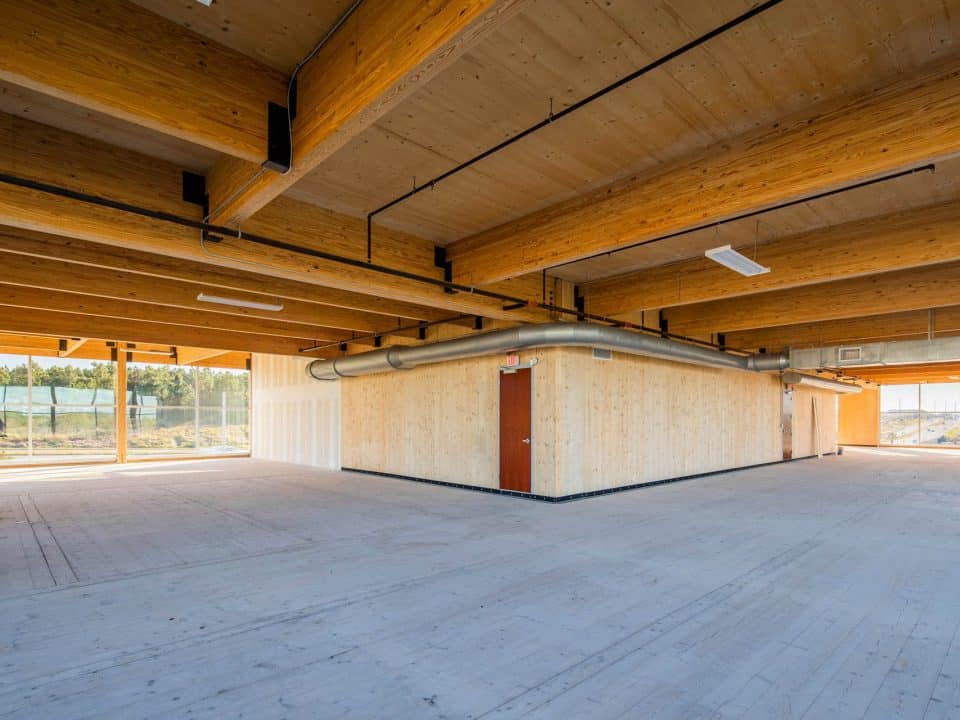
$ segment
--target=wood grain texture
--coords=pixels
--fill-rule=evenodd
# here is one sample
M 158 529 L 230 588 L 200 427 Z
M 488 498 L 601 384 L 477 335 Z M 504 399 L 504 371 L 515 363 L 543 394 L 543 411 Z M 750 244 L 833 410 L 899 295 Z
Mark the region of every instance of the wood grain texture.
M 927 339 L 931 327 L 935 337 L 960 334 L 960 306 L 949 306 L 927 310 L 919 310 L 812 323 L 792 324 L 760 329 L 731 332 L 725 337 L 730 347 L 752 350 L 763 348 L 773 351 L 786 347 L 805 347 L 862 342 L 875 342 L 889 340 Z
M 527 309 L 505 311 L 502 302 L 468 293 L 445 294 L 440 287 L 284 250 L 276 250 L 229 238 L 205 250 L 194 230 L 71 199 L 55 198 L 38 191 L 6 185 L 0 186 L 0 224 L 166 255 L 176 258 L 273 275 L 281 278 L 459 312 L 519 321 L 547 318 L 547 312 Z M 181 172 L 173 165 L 10 116 L 1 116 L 0 125 L 0 169 L 7 172 L 199 220 L 201 209 L 181 200 Z M 361 260 L 366 258 L 366 226 L 363 220 L 325 211 L 314 206 L 285 199 L 246 224 L 243 229 L 307 247 L 324 247 Z M 374 229 L 374 258 L 402 263 L 401 267 L 429 277 L 442 278 L 442 271 L 435 267 L 426 242 Z M 500 287 L 535 289 L 537 298 L 541 289 L 537 277 Z
M 867 381 L 880 385 L 927 383 L 956 383 L 960 377 L 960 362 L 935 363 L 876 367 L 849 368 L 849 374 L 863 381 Z
M 739 251 L 772 269 L 768 274 L 745 277 L 703 257 L 584 284 L 580 289 L 591 312 L 606 315 L 681 305 L 817 283 L 951 261 L 960 257 L 960 204 L 953 202 L 837 225 L 771 242 L 754 251 L 752 244 L 740 246 Z
M 169 346 L 173 345 L 202 346 L 226 350 L 250 352 L 262 352 L 284 355 L 299 355 L 299 349 L 312 343 L 312 338 L 295 339 L 276 337 L 262 337 L 255 334 L 172 325 L 153 321 L 100 317 L 71 312 L 65 312 L 31 309 L 27 311 L 17 307 L 0 305 L 0 333 L 27 333 L 67 337 L 80 336 L 105 340 L 120 340 L 139 343 L 157 343 Z M 317 352 L 306 354 L 316 356 Z
M 229 47 L 287 75 L 326 33 L 350 5 L 350 0 L 258 0 L 254 2 L 214 2 L 209 6 L 190 0 L 131 0 L 136 4 L 203 36 L 214 42 Z
M 706 368 L 614 353 L 611 361 L 596 361 L 588 349 L 555 350 L 559 364 L 557 394 L 556 463 L 561 495 L 589 491 L 781 460 L 779 382 L 774 376 Z
M 696 335 L 781 326 L 786 321 L 817 322 L 960 305 L 960 261 L 850 279 L 666 309 L 663 313 L 669 323 L 670 330 L 679 334 Z
M 45 357 L 59 357 L 59 342 L 61 338 L 48 336 L 4 333 L 0 333 L 0 354 L 13 354 L 17 355 L 28 354 Z M 197 360 L 192 360 L 189 364 L 204 367 L 218 367 L 244 369 L 251 354 L 239 351 L 217 351 L 215 356 Z M 88 339 L 72 356 L 73 358 L 105 361 L 111 359 L 112 349 L 105 341 Z M 177 364 L 177 358 L 156 355 L 151 362 L 166 364 Z M 144 349 L 152 349 L 169 350 L 169 344 L 159 344 L 142 343 L 138 345 Z M 178 353 L 191 354 L 194 349 L 187 346 L 177 346 Z
M 960 16 L 941 0 L 893 0 L 870 4 L 807 0 L 783 3 L 546 128 L 384 214 L 384 222 L 443 244 L 474 234 L 636 174 L 647 175 L 822 102 L 854 97 L 956 53 Z M 290 189 L 297 198 L 351 214 L 361 213 L 409 190 L 414 174 L 420 184 L 548 116 L 551 98 L 555 112 L 713 29 L 757 4 L 749 0 L 648 2 L 553 0 L 528 3 L 444 72 Z M 861 203 L 838 197 L 828 203 L 830 224 L 856 218 L 860 206 L 877 215 L 903 206 L 904 197 L 893 189 L 876 190 Z M 575 282 L 638 268 L 638 261 L 617 256 L 583 264 L 584 274 L 565 268 Z M 657 264 L 699 254 L 670 252 L 686 245 L 679 240 L 659 247 Z M 821 216 L 821 208 L 799 208 L 794 220 Z M 799 222 L 783 234 L 796 234 L 811 228 Z M 928 195 L 920 204 L 939 202 Z
M 354 334 L 346 330 L 319 325 L 273 320 L 267 318 L 246 316 L 217 311 L 220 306 L 208 304 L 203 308 L 185 308 L 132 299 L 119 299 L 86 294 L 0 283 L 0 305 L 17 309 L 28 317 L 33 310 L 47 310 L 76 313 L 95 318 L 113 318 L 161 323 L 195 329 L 223 330 L 240 333 L 252 333 L 264 338 L 272 337 L 301 339 L 312 338 L 318 341 L 345 341 L 351 339 Z M 370 346 L 373 341 L 368 339 L 359 343 Z
M 395 329 L 399 321 L 395 318 L 279 298 L 270 294 L 230 291 L 229 298 L 243 301 L 279 303 L 284 307 L 278 312 L 208 303 L 197 299 L 200 292 L 217 293 L 208 286 L 155 277 L 148 277 L 120 270 L 93 270 L 86 266 L 60 260 L 44 259 L 19 254 L 5 253 L 0 256 L 3 260 L 4 272 L 0 279 L 0 291 L 13 305 L 11 292 L 17 291 L 23 299 L 29 296 L 24 291 L 33 289 L 34 302 L 42 302 L 45 291 L 53 298 L 69 294 L 74 302 L 82 303 L 89 310 L 102 300 L 113 301 L 100 305 L 120 310 L 124 303 L 149 304 L 149 308 L 139 308 L 141 313 L 158 312 L 167 317 L 169 322 L 191 324 L 212 312 L 222 317 L 217 320 L 230 322 L 230 328 L 275 335 L 271 330 L 294 337 L 310 336 L 308 329 L 313 326 L 319 334 L 329 337 L 337 335 L 334 328 L 344 331 L 379 332 Z
M 950 60 L 851 100 L 827 103 L 774 123 L 653 174 L 634 176 L 454 243 L 449 247 L 457 279 L 475 285 L 507 278 L 751 210 L 912 165 L 952 155 L 960 149 L 960 63 Z
M 374 3 L 362 3 L 304 67 L 298 77 L 297 114 L 293 124 L 293 165 L 288 174 L 269 172 L 256 175 L 228 160 L 229 168 L 213 170 L 209 187 L 213 222 L 235 226 L 256 213 L 449 64 L 512 11 L 518 0 L 439 0 L 427 4 L 419 0 L 382 0 Z
M 835 452 L 837 445 L 837 395 L 831 391 L 800 387 L 793 390 L 793 407 L 792 430 L 793 458 L 796 459 Z
M 83 266 L 92 278 L 101 270 L 113 270 L 140 275 L 143 283 L 151 282 L 148 278 L 179 281 L 209 288 L 219 288 L 233 292 L 251 293 L 318 305 L 314 312 L 328 316 L 331 310 L 344 309 L 355 311 L 356 317 L 350 323 L 380 323 L 384 316 L 394 321 L 398 318 L 422 320 L 436 320 L 450 315 L 443 310 L 289 280 L 208 263 L 194 262 L 159 254 L 142 252 L 115 245 L 109 245 L 68 237 L 0 227 L 0 252 L 45 259 L 61 260 Z
M 838 396 L 838 427 L 837 442 L 841 445 L 879 446 L 879 427 L 880 417 L 879 390 L 866 388 L 861 393 L 842 395 Z
M 16 2 L 4 7 L 4 21 L 0 27 L 0 78 L 225 153 L 259 162 L 266 158 L 266 109 L 268 100 L 285 104 L 285 75 L 123 0 L 52 0 Z

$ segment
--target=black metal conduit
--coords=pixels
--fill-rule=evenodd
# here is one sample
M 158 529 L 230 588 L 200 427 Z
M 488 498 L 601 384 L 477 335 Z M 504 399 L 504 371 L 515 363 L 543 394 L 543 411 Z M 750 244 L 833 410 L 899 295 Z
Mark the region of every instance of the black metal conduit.
M 771 8 L 780 4 L 784 0 L 768 0 L 742 14 L 602 88 L 556 113 L 551 112 L 546 118 L 424 183 L 370 212 L 367 217 L 368 247 L 368 261 L 372 261 L 372 221 L 373 217 L 401 203 L 427 189 L 431 189 L 438 183 L 501 151 L 522 139 L 542 129 L 556 121 L 598 100 L 610 93 L 738 26 Z
M 629 245 L 549 266 L 545 270 L 571 265 L 599 257 L 605 257 L 639 247 L 663 241 L 702 230 L 719 227 L 726 224 L 813 201 L 922 172 L 935 172 L 936 164 L 930 163 L 922 166 L 904 170 L 822 192 L 817 194 L 788 201 L 760 209 L 746 212 L 723 219 L 633 243 Z
M 664 333 L 659 330 L 605 316 L 588 313 L 543 302 L 538 302 L 435 278 L 298 245 L 256 234 L 244 233 L 235 229 L 185 217 L 164 211 L 155 210 L 116 200 L 6 173 L 0 173 L 0 183 L 32 190 L 144 217 L 221 236 L 209 238 L 219 240 L 229 237 L 259 245 L 273 248 L 413 281 L 494 299 L 510 304 L 504 307 L 516 309 L 529 307 L 576 317 L 580 320 L 588 320 L 659 335 L 707 347 L 718 348 L 716 344 L 680 335 Z M 393 334 L 400 329 L 373 334 L 380 336 Z M 461 318 L 460 316 L 442 322 L 450 322 Z

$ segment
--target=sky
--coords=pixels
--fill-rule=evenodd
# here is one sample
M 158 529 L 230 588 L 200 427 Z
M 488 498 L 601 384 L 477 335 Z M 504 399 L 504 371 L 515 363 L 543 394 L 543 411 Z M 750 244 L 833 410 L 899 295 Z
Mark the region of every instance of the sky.
M 916 410 L 918 406 L 918 387 L 919 389 L 919 404 L 922 410 L 929 411 L 960 411 L 960 383 L 919 384 L 881 386 L 881 411 Z

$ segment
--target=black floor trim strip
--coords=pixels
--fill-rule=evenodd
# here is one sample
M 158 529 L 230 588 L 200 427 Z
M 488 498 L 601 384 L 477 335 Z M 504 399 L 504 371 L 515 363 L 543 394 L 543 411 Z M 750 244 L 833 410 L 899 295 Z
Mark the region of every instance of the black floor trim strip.
M 679 482 L 799 461 L 816 457 L 815 455 L 802 457 L 707 472 L 610 488 L 555 497 L 551 496 L 450 482 L 351 467 L 341 467 L 341 471 L 384 477 L 478 492 L 508 496 L 551 503 L 563 503 L 587 498 Z M 825 457 L 837 453 L 824 453 Z

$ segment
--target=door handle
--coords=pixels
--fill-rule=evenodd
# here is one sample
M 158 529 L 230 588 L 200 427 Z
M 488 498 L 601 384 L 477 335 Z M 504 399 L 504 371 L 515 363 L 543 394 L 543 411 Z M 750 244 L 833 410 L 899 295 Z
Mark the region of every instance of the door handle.
M 531 439 L 529 438 L 526 438 L 522 439 L 522 441 L 523 443 L 528 445 L 531 443 Z

